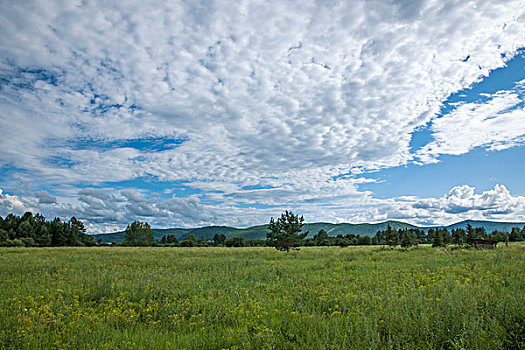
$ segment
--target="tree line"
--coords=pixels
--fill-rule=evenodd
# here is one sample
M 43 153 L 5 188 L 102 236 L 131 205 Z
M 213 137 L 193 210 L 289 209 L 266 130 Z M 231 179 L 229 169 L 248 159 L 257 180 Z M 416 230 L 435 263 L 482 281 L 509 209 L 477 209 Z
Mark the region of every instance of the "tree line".
M 343 247 L 361 245 L 383 245 L 407 247 L 420 244 L 431 244 L 435 247 L 439 247 L 454 244 L 458 245 L 467 244 L 475 239 L 489 240 L 503 242 L 525 240 L 525 226 L 521 229 L 517 227 L 513 227 L 510 233 L 495 230 L 488 234 L 484 227 L 473 227 L 468 223 L 465 230 L 461 228 L 449 230 L 445 228 L 431 228 L 426 231 L 421 229 L 409 228 L 395 230 L 389 224 L 385 230 L 379 230 L 374 236 L 356 235 L 350 233 L 345 235 L 330 236 L 323 228 L 311 238 L 306 238 L 309 232 L 302 232 L 301 228 L 305 219 L 287 211 L 276 220 L 272 218 L 268 226 L 267 239 L 259 240 L 246 240 L 241 236 L 228 238 L 223 234 L 216 234 L 212 240 L 206 240 L 202 236 L 199 240 L 193 233 L 180 241 L 173 235 L 166 235 L 158 242 L 150 241 L 151 245 L 191 247 L 220 246 L 233 247 L 256 246 L 269 246 L 286 251 L 304 246 L 338 246 Z
M 39 214 L 34 215 L 29 211 L 20 217 L 11 213 L 4 218 L 0 217 L 0 246 L 23 247 L 79 246 L 93 246 L 97 244 L 91 235 L 86 234 L 86 230 L 82 222 L 73 217 L 66 221 L 61 221 L 61 219 L 56 217 L 52 221 L 47 221 L 43 215 Z
M 449 244 L 464 244 L 476 239 L 492 240 L 503 242 L 525 240 L 525 228 L 513 227 L 510 233 L 495 230 L 488 234 L 483 226 L 475 228 L 468 224 L 465 229 L 460 228 L 449 231 L 445 228 L 431 228 L 426 231 L 421 229 L 395 229 L 388 225 L 386 229 L 378 231 L 374 236 L 348 234 L 344 235 L 330 236 L 323 228 L 311 238 L 306 238 L 309 232 L 301 232 L 305 219 L 286 210 L 278 219 L 271 218 L 266 239 L 246 240 L 243 236 L 227 237 L 223 234 L 216 234 L 210 241 L 202 237 L 198 238 L 192 233 L 180 241 L 173 235 L 164 235 L 158 242 L 154 238 L 154 232 L 150 225 L 146 222 L 135 221 L 127 226 L 125 232 L 125 239 L 122 243 L 113 245 L 132 246 L 200 247 L 221 246 L 230 247 L 269 246 L 286 251 L 304 246 L 337 246 L 344 247 L 356 245 L 383 245 L 408 247 L 419 244 L 431 244 L 435 247 L 445 246 Z M 48 247 L 53 246 L 93 246 L 102 244 L 101 240 L 95 242 L 93 236 L 87 234 L 83 223 L 74 217 L 66 221 L 56 217 L 48 222 L 43 215 L 26 212 L 22 217 L 10 213 L 4 218 L 0 217 L 0 246 Z
M 445 228 L 431 228 L 426 231 L 418 229 L 402 229 L 394 230 L 389 224 L 386 230 L 382 231 L 378 231 L 372 239 L 372 244 L 378 244 L 394 246 L 399 245 L 406 247 L 418 244 L 431 244 L 435 247 L 445 246 L 451 244 L 466 244 L 476 239 L 488 240 L 502 242 L 517 241 L 521 241 L 525 240 L 525 226 L 521 229 L 518 227 L 513 227 L 510 233 L 502 231 L 495 230 L 488 234 L 484 227 L 474 227 L 467 223 L 466 229 L 460 228 L 453 229 L 449 231 Z
M 125 240 L 119 245 L 128 246 L 154 246 L 177 247 L 210 247 L 217 246 L 234 247 L 257 246 L 266 246 L 266 240 L 246 240 L 243 236 L 227 237 L 223 234 L 215 234 L 212 240 L 206 240 L 202 235 L 198 240 L 195 234 L 191 233 L 183 239 L 179 241 L 175 235 L 165 235 L 158 241 L 154 241 L 154 233 L 149 224 L 137 221 L 136 221 L 129 225 L 128 225 L 125 231 Z

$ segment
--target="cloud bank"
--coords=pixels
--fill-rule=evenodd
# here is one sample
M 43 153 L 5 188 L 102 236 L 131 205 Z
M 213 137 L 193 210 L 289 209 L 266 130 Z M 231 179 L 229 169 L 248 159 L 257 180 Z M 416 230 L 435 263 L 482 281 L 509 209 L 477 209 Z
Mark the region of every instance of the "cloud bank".
M 255 206 L 240 207 L 245 201 L 228 201 L 232 205 L 204 203 L 199 197 L 144 198 L 144 194 L 136 190 L 125 190 L 117 192 L 112 189 L 87 188 L 79 191 L 77 203 L 73 204 L 67 201 L 52 202 L 41 201 L 42 195 L 30 196 L 12 195 L 0 193 L 0 215 L 5 215 L 9 212 L 22 213 L 27 210 L 67 217 L 75 216 L 86 221 L 90 233 L 118 231 L 133 220 L 149 221 L 155 227 L 195 227 L 211 225 L 227 225 L 241 227 L 266 223 L 269 217 L 278 215 L 280 211 L 272 207 L 260 209 Z M 467 219 L 504 221 L 510 217 L 517 221 L 524 221 L 525 197 L 512 195 L 504 185 L 497 185 L 492 189 L 477 194 L 472 186 L 463 185 L 452 188 L 449 193 L 439 198 L 428 198 L 402 197 L 387 199 L 376 199 L 368 195 L 359 194 L 353 198 L 333 195 L 330 199 L 330 204 L 326 204 L 324 198 L 318 199 L 323 205 L 319 206 L 316 201 L 304 201 L 294 205 L 289 203 L 287 207 L 296 207 L 307 217 L 309 222 L 321 221 L 338 222 L 377 222 L 395 219 L 417 224 L 435 224 L 450 223 Z M 352 206 L 347 205 L 352 200 L 356 201 Z M 255 200 L 259 204 L 257 196 Z

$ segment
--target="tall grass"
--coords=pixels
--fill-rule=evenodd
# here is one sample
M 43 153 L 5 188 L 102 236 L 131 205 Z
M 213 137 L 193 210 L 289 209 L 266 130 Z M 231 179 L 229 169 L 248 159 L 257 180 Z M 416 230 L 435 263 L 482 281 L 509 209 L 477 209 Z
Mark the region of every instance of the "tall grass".
M 0 250 L 0 348 L 33 349 L 126 349 L 130 348 L 245 349 L 338 349 L 342 348 L 371 349 L 524 349 L 525 342 L 525 243 L 516 243 L 493 250 L 458 250 L 424 247 L 405 249 L 389 249 L 377 247 L 320 247 L 306 248 L 286 254 L 270 248 L 48 248 L 35 249 L 7 248 Z

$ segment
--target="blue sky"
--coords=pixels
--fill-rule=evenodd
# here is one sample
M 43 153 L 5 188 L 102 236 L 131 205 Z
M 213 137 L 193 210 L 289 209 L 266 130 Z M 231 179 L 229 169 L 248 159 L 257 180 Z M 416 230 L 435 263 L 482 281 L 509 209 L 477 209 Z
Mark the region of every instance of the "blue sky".
M 455 186 L 467 184 L 481 191 L 491 190 L 496 184 L 504 184 L 514 194 L 525 195 L 525 182 L 520 175 L 525 173 L 525 147 L 517 146 L 499 151 L 487 151 L 485 147 L 477 147 L 462 155 L 440 155 L 438 163 L 421 165 L 410 163 L 372 173 L 365 177 L 377 180 L 377 182 L 365 184 L 359 188 L 373 191 L 379 198 L 387 198 L 408 195 L 423 197 L 434 197 L 439 196 Z M 444 103 L 440 113 L 436 117 L 441 117 L 450 113 L 455 109 L 454 103 L 470 103 L 488 100 L 487 95 L 491 95 L 503 90 L 513 90 L 516 84 L 525 79 L 525 52 L 521 50 L 504 67 L 491 71 L 489 76 L 485 77 L 479 82 L 465 89 L 451 95 Z M 428 126 L 422 128 L 412 134 L 411 145 L 413 153 L 433 140 L 430 121 Z M 513 108 L 523 108 L 523 91 L 521 95 L 522 103 Z M 468 137 L 468 130 L 464 130 L 465 137 Z
M 466 219 L 525 221 L 525 187 L 523 177 L 525 153 L 525 2 L 521 0 L 458 2 L 452 0 L 292 2 L 177 1 L 166 3 L 130 0 L 126 5 L 90 0 L 81 2 L 3 2 L 0 6 L 0 155 L 0 215 L 30 211 L 67 218 L 74 215 L 85 222 L 92 233 L 119 230 L 134 220 L 148 221 L 155 227 L 191 227 L 209 225 L 249 226 L 264 223 L 287 208 L 304 215 L 308 222 L 376 222 L 393 219 L 418 224 L 447 224 Z

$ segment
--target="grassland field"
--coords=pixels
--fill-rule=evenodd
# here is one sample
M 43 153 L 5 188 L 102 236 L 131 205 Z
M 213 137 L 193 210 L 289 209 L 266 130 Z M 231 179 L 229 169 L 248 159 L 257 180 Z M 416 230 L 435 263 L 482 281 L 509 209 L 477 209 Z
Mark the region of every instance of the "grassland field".
M 495 250 L 436 248 L 421 246 L 407 249 L 375 247 L 313 247 L 287 253 L 270 248 L 137 248 L 125 247 L 71 248 L 0 248 L 0 349 L 395 349 L 525 349 L 525 243 L 511 243 L 507 248 L 503 243 Z

